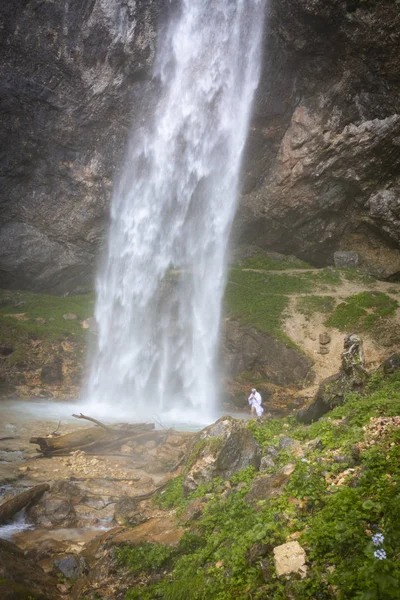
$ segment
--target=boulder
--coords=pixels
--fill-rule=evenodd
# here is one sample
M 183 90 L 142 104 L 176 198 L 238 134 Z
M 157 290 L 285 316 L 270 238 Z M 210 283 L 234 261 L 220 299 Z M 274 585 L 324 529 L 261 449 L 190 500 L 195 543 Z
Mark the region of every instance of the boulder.
M 400 354 L 396 354 L 398 353 L 392 355 L 382 363 L 381 367 L 383 371 L 385 374 L 389 374 L 393 373 L 397 370 L 400 369 Z
M 259 501 L 265 500 L 279 496 L 284 488 L 291 475 L 295 469 L 295 464 L 289 463 L 275 474 L 268 476 L 260 475 L 253 480 L 251 487 L 247 496 L 247 500 L 251 505 L 256 506 Z
M 328 412 L 334 408 L 343 404 L 346 394 L 350 392 L 352 388 L 351 383 L 343 373 L 339 373 L 327 378 L 321 382 L 314 399 L 310 405 L 300 410 L 296 415 L 297 419 L 300 423 L 309 424 L 319 419 Z
M 183 483 L 185 493 L 195 490 L 200 484 L 211 482 L 216 476 L 227 480 L 233 474 L 250 465 L 259 470 L 261 459 L 261 449 L 244 422 L 228 417 L 222 417 L 215 423 L 201 431 L 196 438 L 190 454 L 188 460 Z
M 85 500 L 85 493 L 76 485 L 66 481 L 60 481 L 53 485 L 51 491 L 44 496 L 39 503 L 28 509 L 27 513 L 30 520 L 36 525 L 42 527 L 58 527 L 69 528 L 77 526 L 78 518 L 74 507 Z
M 120 525 L 130 526 L 135 527 L 147 521 L 149 517 L 140 509 L 140 505 L 135 499 L 128 496 L 125 496 L 120 498 L 115 505 L 114 520 Z
M 300 545 L 298 541 L 291 541 L 274 548 L 273 550 L 276 572 L 278 576 L 289 575 L 294 573 L 299 574 L 301 578 L 305 577 L 307 572 L 306 561 L 306 554 L 304 550 Z
M 73 555 L 69 555 L 54 561 L 55 565 L 62 574 L 68 579 L 76 579 L 81 576 L 86 568 L 86 562 L 82 556 Z

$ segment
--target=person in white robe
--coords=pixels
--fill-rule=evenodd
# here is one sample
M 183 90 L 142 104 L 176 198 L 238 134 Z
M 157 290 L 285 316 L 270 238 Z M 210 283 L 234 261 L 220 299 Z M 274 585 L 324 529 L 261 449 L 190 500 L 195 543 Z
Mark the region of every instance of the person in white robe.
M 262 406 L 262 398 L 259 392 L 254 388 L 253 388 L 250 395 L 248 399 L 248 402 L 251 408 L 251 412 L 252 416 L 257 415 L 257 417 L 261 417 L 264 411 L 264 410 Z

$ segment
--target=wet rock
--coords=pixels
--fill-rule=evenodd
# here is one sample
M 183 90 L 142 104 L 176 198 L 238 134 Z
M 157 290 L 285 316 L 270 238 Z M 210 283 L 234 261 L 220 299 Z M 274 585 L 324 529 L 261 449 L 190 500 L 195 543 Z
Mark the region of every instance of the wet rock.
M 222 417 L 217 422 L 201 431 L 196 438 L 191 452 L 188 459 L 186 472 L 184 478 L 183 485 L 186 493 L 195 489 L 201 484 L 210 482 L 216 477 L 227 479 L 234 473 L 248 466 L 254 466 L 258 471 L 261 460 L 261 449 L 244 422 L 229 417 Z
M 156 517 L 131 529 L 124 529 L 112 537 L 112 545 L 126 544 L 131 545 L 137 545 L 144 542 L 157 543 L 174 546 L 178 544 L 184 533 L 184 529 L 180 527 L 174 517 Z
M 359 265 L 359 256 L 356 252 L 350 251 L 338 251 L 334 253 L 334 263 L 336 268 L 349 269 L 356 269 Z
M 56 356 L 52 361 L 42 367 L 41 372 L 41 379 L 43 383 L 52 384 L 57 384 L 62 382 L 63 378 L 63 362 L 62 357 Z
M 27 513 L 30 520 L 38 526 L 45 527 L 60 527 L 71 528 L 77 525 L 78 520 L 75 505 L 85 501 L 85 495 L 78 486 L 69 482 L 62 481 L 56 483 L 52 488 L 50 492 L 44 496 L 38 504 L 30 508 Z
M 278 576 L 294 574 L 295 573 L 299 574 L 301 578 L 305 577 L 307 572 L 306 561 L 306 554 L 304 550 L 300 545 L 298 541 L 291 541 L 276 547 L 273 549 L 276 572 Z
M 115 506 L 114 520 L 120 525 L 135 527 L 145 522 L 149 519 L 148 515 L 140 508 L 140 504 L 134 499 L 128 496 L 126 496 L 119 499 Z
M 56 560 L 54 562 L 55 565 L 62 574 L 68 579 L 76 579 L 81 576 L 86 568 L 86 563 L 83 557 L 74 555 L 70 555 Z
M 37 562 L 24 556 L 23 552 L 16 546 L 10 542 L 0 538 L 0 598 L 3 600 L 19 600 L 31 598 L 44 598 L 47 600 L 57 600 L 59 597 L 56 587 L 58 581 L 50 575 L 46 574 L 37 564 Z
M 265 500 L 279 496 L 284 488 L 291 475 L 294 471 L 296 465 L 290 463 L 273 475 L 267 476 L 259 476 L 254 479 L 251 485 L 251 487 L 247 496 L 247 500 L 251 505 L 256 506 L 259 501 Z

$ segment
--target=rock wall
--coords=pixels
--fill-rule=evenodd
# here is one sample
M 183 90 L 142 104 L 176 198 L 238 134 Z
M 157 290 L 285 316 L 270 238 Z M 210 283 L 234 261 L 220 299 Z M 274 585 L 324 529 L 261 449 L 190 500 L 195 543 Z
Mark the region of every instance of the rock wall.
M 270 0 L 263 72 L 247 152 L 244 189 L 234 230 L 235 245 L 244 248 L 248 245 L 295 254 L 318 265 L 331 263 L 334 250 L 356 250 L 370 271 L 381 276 L 396 278 L 400 271 L 400 158 L 400 9 L 395 0 Z M 111 188 L 130 127 L 150 105 L 158 90 L 150 77 L 156 46 L 157 27 L 180 2 L 163 0 L 22 0 L 1 3 L 0 12 L 2 27 L 1 41 L 0 160 L 0 286 L 66 293 L 91 286 L 106 227 Z
M 2 188 L 0 195 L 0 286 L 33 289 L 61 293 L 92 285 L 93 272 L 106 226 L 111 187 L 116 167 L 120 164 L 128 131 L 139 112 L 138 97 L 151 98 L 154 85 L 149 82 L 156 44 L 156 30 L 162 16 L 163 1 L 157 0 L 20 0 L 1 3 L 0 18 L 3 24 L 0 41 L 1 62 L 0 139 L 1 148 L 0 169 Z
M 262 80 L 257 99 L 256 112 L 249 144 L 244 194 L 237 217 L 235 229 L 236 243 L 295 254 L 317 265 L 332 264 L 334 250 L 353 250 L 359 253 L 362 262 L 374 275 L 397 278 L 400 272 L 400 63 L 397 58 L 400 50 L 400 9 L 394 0 L 334 0 L 328 3 L 323 0 L 273 0 L 271 6 Z

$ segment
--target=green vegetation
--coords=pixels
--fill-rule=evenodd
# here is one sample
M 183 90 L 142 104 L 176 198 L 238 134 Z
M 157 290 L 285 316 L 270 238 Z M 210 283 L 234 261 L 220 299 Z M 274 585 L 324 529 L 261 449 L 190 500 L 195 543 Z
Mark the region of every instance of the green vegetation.
M 239 265 L 243 268 L 265 270 L 276 270 L 301 269 L 312 269 L 313 267 L 307 263 L 300 260 L 293 256 L 283 256 L 279 258 L 275 258 L 272 256 L 267 256 L 259 254 L 245 260 Z
M 297 310 L 302 314 L 309 320 L 315 313 L 325 314 L 329 314 L 333 312 L 335 305 L 335 299 L 331 296 L 313 296 L 305 296 L 297 298 Z
M 15 292 L 0 290 L 0 323 L 2 340 L 7 342 L 7 329 L 11 337 L 15 335 L 29 337 L 33 339 L 38 338 L 59 339 L 71 335 L 83 335 L 84 331 L 79 321 L 87 318 L 93 314 L 94 306 L 94 295 L 90 294 L 62 297 L 29 292 Z M 63 314 L 74 313 L 79 318 L 74 320 L 63 320 Z M 24 314 L 23 321 L 9 315 Z M 45 322 L 37 321 L 44 318 Z
M 392 600 L 400 597 L 400 429 L 394 425 L 375 435 L 371 418 L 400 415 L 400 373 L 385 379 L 380 374 L 371 379 L 368 392 L 363 395 L 350 394 L 345 404 L 310 426 L 299 425 L 292 418 L 249 422 L 249 427 L 263 448 L 272 446 L 280 453 L 275 460 L 275 472 L 290 460 L 296 468 L 278 497 L 248 501 L 248 494 L 254 478 L 261 476 L 250 467 L 234 475 L 228 483 L 217 481 L 202 496 L 205 506 L 203 513 L 186 532 L 178 546 L 173 548 L 147 544 L 134 548 L 124 548 L 118 551 L 119 562 L 137 576 L 136 584 L 128 594 L 127 599 L 201 600 L 262 599 L 279 600 L 294 598 L 301 600 Z M 285 541 L 292 533 L 306 550 L 308 561 L 308 576 L 302 580 L 296 577 L 278 578 L 275 572 L 272 549 Z M 181 508 L 191 500 L 183 496 L 181 478 L 170 483 L 157 502 L 166 507 Z M 288 435 L 301 443 L 306 458 L 289 457 L 288 449 L 279 450 L 280 434 Z M 376 546 L 371 536 L 381 533 L 383 537 Z
M 228 281 L 225 296 L 225 309 L 228 314 L 269 334 L 294 347 L 296 346 L 285 334 L 282 330 L 285 310 L 288 306 L 290 295 L 295 294 L 311 294 L 320 289 L 328 289 L 332 286 L 339 285 L 341 281 L 340 272 L 329 268 L 318 271 L 285 273 L 264 273 L 253 271 L 249 271 L 241 267 L 234 267 L 229 270 Z
M 330 318 L 326 322 L 326 326 L 335 327 L 342 331 L 350 329 L 355 329 L 359 331 L 366 331 L 374 329 L 382 320 L 394 315 L 399 303 L 382 292 L 372 291 L 367 291 L 349 297 L 346 301 L 338 305 Z
M 0 339 L 3 344 L 9 345 L 15 350 L 7 360 L 7 365 L 11 367 L 35 361 L 35 355 L 31 353 L 31 340 L 39 340 L 45 344 L 48 351 L 52 351 L 52 343 L 68 339 L 77 343 L 74 349 L 79 355 L 82 353 L 85 339 L 85 331 L 82 327 L 80 321 L 94 314 L 94 295 L 90 294 L 62 297 L 23 291 L 12 291 L 0 290 Z M 77 319 L 65 320 L 62 316 L 71 312 L 76 315 Z

